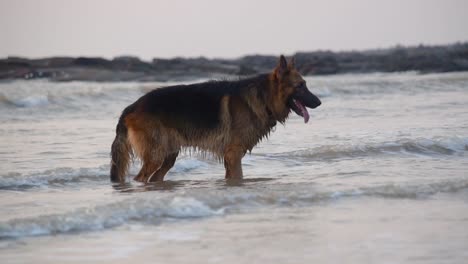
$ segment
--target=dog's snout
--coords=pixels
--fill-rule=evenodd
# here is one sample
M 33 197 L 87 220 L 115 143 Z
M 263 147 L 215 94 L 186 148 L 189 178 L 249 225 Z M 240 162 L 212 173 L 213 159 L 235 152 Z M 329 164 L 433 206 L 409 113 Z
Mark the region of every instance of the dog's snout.
M 316 96 L 316 104 L 315 108 L 321 105 L 322 103 L 320 99 Z

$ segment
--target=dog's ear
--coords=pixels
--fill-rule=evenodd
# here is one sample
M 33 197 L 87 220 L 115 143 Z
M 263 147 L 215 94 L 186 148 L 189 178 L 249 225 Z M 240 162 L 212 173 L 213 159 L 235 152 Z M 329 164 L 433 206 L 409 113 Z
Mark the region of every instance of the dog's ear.
M 291 69 L 295 69 L 295 57 L 291 57 L 290 61 L 289 62 L 288 67 L 291 71 Z
M 288 70 L 288 65 L 286 59 L 282 54 L 279 59 L 279 61 L 277 67 L 275 69 L 275 74 L 277 79 L 280 79 Z

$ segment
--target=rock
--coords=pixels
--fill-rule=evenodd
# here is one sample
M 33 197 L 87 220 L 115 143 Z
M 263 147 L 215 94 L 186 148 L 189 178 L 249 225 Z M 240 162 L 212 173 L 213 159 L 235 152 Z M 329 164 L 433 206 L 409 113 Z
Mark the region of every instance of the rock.
M 75 80 L 86 81 L 186 81 L 193 79 L 222 78 L 229 76 L 237 76 L 252 75 L 269 71 L 276 66 L 278 55 L 250 55 L 235 59 L 208 59 L 204 57 L 192 58 L 154 59 L 150 62 L 145 62 L 134 56 L 121 56 L 110 60 L 97 57 L 55 57 L 39 59 L 29 59 L 17 57 L 9 57 L 5 59 L 0 59 L 0 79 L 28 79 L 47 78 L 54 81 L 71 81 Z M 468 43 L 458 43 L 453 45 L 437 46 L 426 46 L 406 47 L 398 46 L 388 49 L 361 51 L 334 52 L 328 51 L 302 52 L 294 54 L 297 67 L 302 74 L 307 75 L 406 71 L 433 72 L 468 71 Z

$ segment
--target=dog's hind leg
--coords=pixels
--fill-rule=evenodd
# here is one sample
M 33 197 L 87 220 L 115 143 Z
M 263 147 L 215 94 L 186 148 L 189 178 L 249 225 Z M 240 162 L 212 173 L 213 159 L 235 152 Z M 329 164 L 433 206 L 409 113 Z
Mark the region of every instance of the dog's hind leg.
M 136 181 L 145 182 L 149 182 L 149 178 L 150 180 L 164 164 L 164 160 L 159 158 L 152 157 L 148 157 L 145 159 L 143 159 L 143 165 L 139 173 L 138 174 L 134 179 Z
M 164 160 L 164 161 L 162 165 L 152 176 L 148 178 L 146 182 L 164 181 L 164 177 L 167 173 L 174 165 L 179 152 L 175 152 L 177 153 L 169 154 Z
M 165 152 L 164 151 L 154 146 L 158 146 L 153 138 L 149 133 L 145 133 L 144 129 L 135 130 L 131 129 L 129 131 L 129 139 L 136 155 L 139 157 L 142 162 L 142 167 L 140 171 L 134 179 L 135 181 L 146 182 L 148 178 L 152 176 L 163 164 L 164 160 L 164 155 L 160 154 Z
M 235 145 L 228 145 L 225 150 L 224 155 L 224 164 L 226 171 L 225 178 L 228 179 L 242 179 L 243 177 L 242 166 L 241 161 L 246 152 L 241 146 Z

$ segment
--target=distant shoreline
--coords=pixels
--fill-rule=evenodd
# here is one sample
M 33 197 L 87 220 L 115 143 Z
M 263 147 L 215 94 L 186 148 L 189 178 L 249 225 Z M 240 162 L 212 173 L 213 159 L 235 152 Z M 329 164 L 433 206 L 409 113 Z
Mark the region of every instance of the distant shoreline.
M 122 81 L 139 81 L 143 82 L 156 81 L 184 81 L 205 78 L 221 78 L 229 76 L 246 76 L 270 71 L 277 64 L 277 56 L 257 55 L 250 55 L 235 59 L 179 58 L 167 59 L 154 58 L 151 62 L 143 61 L 136 57 L 127 56 L 117 57 L 111 60 L 97 57 L 54 57 L 39 59 L 30 59 L 18 57 L 11 57 L 0 59 L 0 80 L 17 79 L 31 80 L 44 78 L 53 81 L 99 81 L 103 82 Z M 415 71 L 423 73 L 468 71 L 468 43 L 458 43 L 449 45 L 431 46 L 422 45 L 409 47 L 397 46 L 392 48 L 362 51 L 351 51 L 337 52 L 327 51 L 299 52 L 293 55 L 296 59 L 296 64 L 301 73 L 305 75 L 322 75 L 352 73 L 392 72 Z

